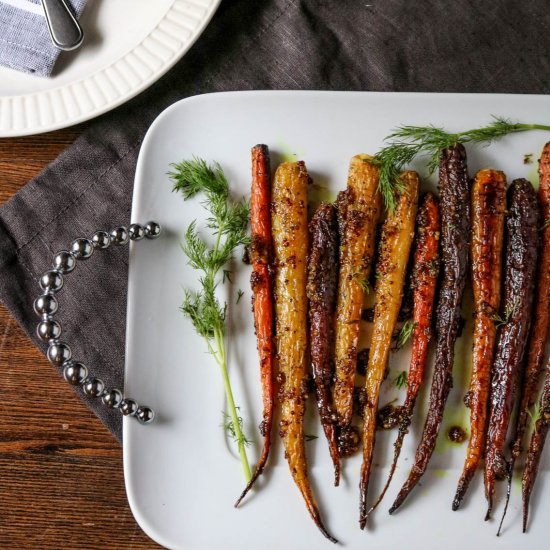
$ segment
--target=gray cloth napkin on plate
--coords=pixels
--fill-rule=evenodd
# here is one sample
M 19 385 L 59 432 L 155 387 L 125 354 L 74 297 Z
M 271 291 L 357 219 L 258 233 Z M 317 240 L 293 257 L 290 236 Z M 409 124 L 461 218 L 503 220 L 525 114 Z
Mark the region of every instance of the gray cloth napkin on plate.
M 314 0 L 224 1 L 202 37 L 178 65 L 149 90 L 121 108 L 100 118 L 89 130 L 0 210 L 0 297 L 37 345 L 46 349 L 35 337 L 36 317 L 31 306 L 38 293 L 37 277 L 49 267 L 53 252 L 66 248 L 75 237 L 90 235 L 96 230 L 129 223 L 134 172 L 141 142 L 149 125 L 164 108 L 183 97 L 213 91 L 261 89 L 308 89 L 402 91 L 547 93 L 550 89 L 550 13 L 546 0 L 517 1 L 437 0 L 348 0 L 344 2 Z M 72 345 L 74 355 L 88 365 L 93 374 L 103 379 L 109 387 L 123 385 L 126 296 L 128 255 L 127 248 L 112 248 L 79 265 L 60 294 L 60 319 L 68 342 Z M 83 398 L 120 440 L 122 419 L 117 411 L 109 411 L 96 400 Z
M 38 76 L 49 76 L 60 53 L 59 49 L 53 45 L 49 34 L 44 12 L 39 0 L 0 0 L 0 65 Z M 75 15 L 79 17 L 83 10 L 87 0 L 69 0 L 69 4 L 72 8 Z

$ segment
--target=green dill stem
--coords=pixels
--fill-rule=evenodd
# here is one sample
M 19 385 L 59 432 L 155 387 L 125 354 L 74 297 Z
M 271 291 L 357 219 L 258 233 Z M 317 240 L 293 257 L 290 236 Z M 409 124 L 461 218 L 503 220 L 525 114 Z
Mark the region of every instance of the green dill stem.
M 251 476 L 251 472 L 245 448 L 245 439 L 243 435 L 238 417 L 227 369 L 227 362 L 225 348 L 225 337 L 222 330 L 217 326 L 214 330 L 214 339 L 217 351 L 213 353 L 220 368 L 229 409 L 229 411 L 235 431 L 235 436 L 246 483 L 250 482 Z M 214 248 L 214 255 L 217 256 L 222 236 L 225 227 L 221 222 L 217 233 Z M 210 267 L 208 275 L 215 276 L 214 270 Z M 212 350 L 210 343 L 208 342 L 209 348 Z
M 225 351 L 225 338 L 223 334 L 219 329 L 215 329 L 214 336 L 218 357 L 217 361 L 219 365 L 223 381 L 230 414 L 235 432 L 235 436 L 246 482 L 247 484 L 251 478 L 251 472 L 245 448 L 245 439 L 243 435 L 239 421 L 227 370 L 227 363 Z
M 550 131 L 550 126 L 537 124 L 529 124 L 519 123 L 515 125 L 518 129 L 519 131 L 524 130 L 537 130 Z

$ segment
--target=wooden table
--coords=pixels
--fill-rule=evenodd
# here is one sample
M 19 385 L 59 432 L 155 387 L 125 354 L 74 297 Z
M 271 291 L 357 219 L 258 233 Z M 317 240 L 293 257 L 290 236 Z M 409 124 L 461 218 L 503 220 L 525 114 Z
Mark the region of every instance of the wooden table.
M 145 535 L 136 523 L 128 505 L 124 486 L 121 447 L 96 417 L 85 407 L 69 385 L 65 383 L 10 316 L 6 309 L 0 305 L 0 546 L 3 550 L 28 548 L 33 550 L 52 549 L 146 549 L 161 548 Z M 4 203 L 82 133 L 86 125 L 38 136 L 14 139 L 0 139 L 0 204 Z

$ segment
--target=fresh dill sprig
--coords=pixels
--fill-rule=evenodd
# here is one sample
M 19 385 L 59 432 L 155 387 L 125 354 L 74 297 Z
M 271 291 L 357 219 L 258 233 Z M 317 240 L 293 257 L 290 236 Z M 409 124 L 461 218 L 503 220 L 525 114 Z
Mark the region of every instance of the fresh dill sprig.
M 415 328 L 416 328 L 417 324 L 410 319 L 404 323 L 402 327 L 399 331 L 395 340 L 395 349 L 398 350 L 402 348 L 408 341 L 411 338 Z
M 368 280 L 362 273 L 358 272 L 354 272 L 352 275 L 352 279 L 358 284 L 365 293 L 365 294 L 369 294 L 371 290 L 371 288 Z
M 506 308 L 503 315 L 498 314 L 496 313 L 491 316 L 491 319 L 495 322 L 496 329 L 509 323 L 511 317 L 515 312 L 519 304 L 519 299 L 516 299 L 513 304 L 512 304 Z
M 237 304 L 239 303 L 244 294 L 244 291 L 242 289 L 238 289 L 236 303 Z
M 241 433 L 241 436 L 238 435 L 235 426 L 234 422 L 231 416 L 224 411 L 220 411 L 222 412 L 223 421 L 221 425 L 224 431 L 231 439 L 237 443 L 241 441 L 243 442 L 245 446 L 249 446 L 253 442 L 250 440 L 242 433 L 243 421 L 242 417 L 238 416 L 237 421 L 238 426 Z M 236 407 L 237 411 L 240 407 Z
M 546 218 L 543 222 L 543 223 L 541 227 L 541 231 L 543 231 L 550 226 L 550 218 Z
M 379 190 L 389 211 L 393 211 L 397 203 L 397 195 L 403 192 L 404 187 L 400 175 L 404 168 L 419 156 L 426 157 L 428 170 L 430 174 L 437 168 L 441 151 L 458 143 L 482 143 L 487 145 L 509 134 L 532 130 L 543 130 L 550 131 L 550 126 L 535 124 L 516 123 L 502 117 L 493 116 L 493 121 L 484 127 L 453 133 L 446 132 L 443 128 L 434 126 L 401 126 L 395 129 L 385 140 L 386 144 L 375 156 L 375 161 L 379 166 L 380 170 L 379 179 Z
M 538 421 L 542 418 L 542 408 L 539 402 L 538 404 L 533 405 L 533 410 L 532 412 L 529 408 L 526 413 L 530 416 L 531 423 L 533 430 L 536 430 L 536 425 Z
M 400 389 L 406 388 L 408 384 L 408 375 L 407 371 L 401 371 L 394 380 L 394 383 L 397 388 Z
M 233 282 L 231 278 L 232 277 L 232 273 L 231 270 L 225 269 L 223 271 L 222 284 L 223 284 L 227 281 L 229 281 L 231 283 Z
M 200 290 L 195 292 L 185 291 L 181 310 L 191 321 L 197 333 L 205 340 L 208 350 L 220 368 L 228 404 L 229 413 L 224 424 L 225 431 L 236 441 L 246 481 L 250 481 L 251 473 L 245 448 L 249 441 L 242 431 L 242 418 L 238 416 L 228 375 L 225 339 L 225 323 L 228 305 L 219 301 L 216 295 L 216 290 L 219 284 L 229 280 L 230 272 L 225 266 L 231 261 L 235 249 L 250 242 L 247 232 L 249 217 L 249 206 L 246 201 L 234 202 L 229 195 L 229 185 L 221 168 L 217 163 L 209 165 L 202 159 L 195 158 L 171 166 L 170 178 L 173 182 L 173 191 L 182 193 L 185 200 L 201 195 L 205 197 L 202 204 L 209 214 L 206 225 L 214 234 L 214 244 L 211 248 L 200 235 L 195 221 L 191 222 L 185 233 L 182 248 L 191 267 L 200 272 Z

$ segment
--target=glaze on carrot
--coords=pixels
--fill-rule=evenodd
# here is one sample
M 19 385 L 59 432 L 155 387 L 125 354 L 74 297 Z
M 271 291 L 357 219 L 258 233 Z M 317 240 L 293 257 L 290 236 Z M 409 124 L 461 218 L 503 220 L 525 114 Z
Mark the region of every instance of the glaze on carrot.
M 542 244 L 538 269 L 533 320 L 529 340 L 527 355 L 527 360 L 520 407 L 516 425 L 514 441 L 512 448 L 512 459 L 514 460 L 520 455 L 522 448 L 522 442 L 530 410 L 537 401 L 537 392 L 539 379 L 544 366 L 545 346 L 547 338 L 550 316 L 550 141 L 544 148 L 539 163 L 539 182 L 538 199 L 542 220 L 541 226 Z
M 324 536 L 333 542 L 338 542 L 328 532 L 324 525 L 309 482 L 304 437 L 304 419 L 308 381 L 308 325 L 306 285 L 307 278 L 308 228 L 307 212 L 309 176 L 304 162 L 284 162 L 277 169 L 274 177 L 272 195 L 272 232 L 274 252 L 275 335 L 276 353 L 280 383 L 281 420 L 279 433 L 283 441 L 287 461 L 294 481 L 302 495 L 311 517 Z
M 476 175 L 472 188 L 472 199 L 471 271 L 474 303 L 473 365 L 469 390 L 465 398 L 465 403 L 470 409 L 470 436 L 463 470 L 452 506 L 452 510 L 458 510 L 470 483 L 483 457 L 487 424 L 491 374 L 497 330 L 494 320 L 500 309 L 502 259 L 505 210 L 506 212 L 506 178 L 502 172 L 494 170 L 481 170 Z
M 251 281 L 253 313 L 260 365 L 260 373 L 263 403 L 263 419 L 260 426 L 260 431 L 264 438 L 264 445 L 255 472 L 235 505 L 236 508 L 265 469 L 270 450 L 274 403 L 273 370 L 274 352 L 272 279 L 270 273 L 272 258 L 271 215 L 270 211 L 271 193 L 271 175 L 269 149 L 266 145 L 260 144 L 253 147 L 251 151 L 252 163 L 252 178 L 250 208 L 251 212 L 251 246 L 250 255 L 252 267 Z
M 539 163 L 539 181 L 538 200 L 542 218 L 542 245 L 538 272 L 534 318 L 530 336 L 526 370 L 521 403 L 517 421 L 516 432 L 512 449 L 512 461 L 520 454 L 528 415 L 535 403 L 538 383 L 543 366 L 545 347 L 548 333 L 550 310 L 550 142 L 544 146 Z M 542 418 L 532 437 L 523 478 L 524 533 L 526 529 L 530 497 L 537 473 L 538 467 L 550 420 L 550 365 L 547 365 L 543 393 L 540 403 Z
M 415 247 L 412 277 L 413 299 L 413 319 L 414 327 L 412 335 L 412 350 L 407 382 L 407 391 L 397 438 L 394 444 L 394 455 L 388 478 L 384 487 L 376 501 L 366 515 L 370 515 L 382 500 L 389 487 L 393 477 L 400 454 L 404 438 L 408 431 L 412 418 L 417 397 L 423 380 L 426 361 L 432 333 L 432 314 L 435 300 L 437 283 L 440 265 L 439 246 L 440 236 L 440 216 L 438 199 L 429 192 L 424 195 L 418 210 L 416 225 Z
M 508 216 L 506 222 L 506 255 L 504 281 L 503 322 L 498 329 L 495 356 L 491 374 L 491 389 L 489 405 L 489 416 L 485 455 L 485 494 L 488 504 L 486 520 L 490 518 L 492 512 L 496 480 L 505 478 L 509 472 L 509 464 L 504 455 L 504 450 L 519 372 L 524 358 L 531 321 L 531 308 L 533 300 L 539 240 L 539 215 L 536 194 L 531 183 L 523 178 L 513 181 L 508 191 Z
M 550 360 L 546 367 L 546 372 L 543 390 L 540 402 L 540 416 L 535 423 L 526 460 L 525 468 L 523 473 L 522 482 L 523 512 L 523 532 L 526 532 L 528 523 L 530 499 L 537 475 L 540 462 L 546 439 L 550 426 Z
M 420 179 L 416 172 L 409 171 L 402 173 L 400 177 L 404 190 L 400 193 L 395 210 L 389 213 L 382 226 L 376 275 L 374 318 L 368 365 L 366 371 L 365 391 L 366 399 L 363 416 L 363 458 L 360 481 L 360 528 L 364 529 L 367 517 L 367 498 L 375 440 L 380 387 L 386 370 L 393 336 L 403 296 L 406 271 L 414 234 L 420 184 Z
M 333 347 L 334 341 L 334 324 L 338 279 L 338 230 L 336 210 L 333 204 L 321 204 L 315 213 L 309 225 L 310 230 L 311 246 L 308 262 L 308 270 L 307 293 L 309 304 L 310 348 L 312 372 L 320 420 L 327 439 L 334 468 L 334 484 L 338 487 L 340 476 L 340 463 L 337 436 L 337 419 L 332 400 L 332 383 L 334 375 Z
M 353 398 L 355 375 L 356 371 L 360 321 L 374 252 L 376 228 L 381 208 L 381 199 L 378 191 L 379 169 L 370 155 L 355 155 L 351 160 L 346 190 L 340 193 L 338 199 L 338 213 L 340 232 L 340 267 L 335 327 L 335 380 L 333 392 L 333 398 L 340 431 L 349 430 L 353 414 Z
M 441 199 L 442 239 L 442 258 L 443 274 L 436 317 L 436 354 L 434 372 L 430 393 L 428 413 L 419 445 L 416 452 L 414 463 L 408 478 L 401 489 L 389 511 L 391 515 L 399 508 L 424 474 L 434 450 L 438 433 L 442 422 L 445 404 L 452 385 L 452 369 L 454 357 L 454 348 L 459 329 L 462 297 L 467 274 L 469 241 L 471 225 L 470 218 L 470 185 L 467 171 L 466 152 L 461 143 L 442 150 L 439 167 L 439 187 Z

